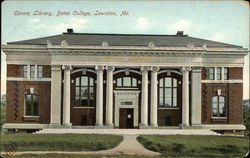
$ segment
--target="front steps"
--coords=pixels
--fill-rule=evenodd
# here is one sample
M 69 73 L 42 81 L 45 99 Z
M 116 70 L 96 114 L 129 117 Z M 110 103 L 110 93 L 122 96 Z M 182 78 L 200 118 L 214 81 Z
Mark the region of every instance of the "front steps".
M 124 135 L 222 135 L 220 134 L 207 129 L 44 129 L 36 132 L 38 134 L 64 134 L 68 133 L 79 134 L 105 134 Z

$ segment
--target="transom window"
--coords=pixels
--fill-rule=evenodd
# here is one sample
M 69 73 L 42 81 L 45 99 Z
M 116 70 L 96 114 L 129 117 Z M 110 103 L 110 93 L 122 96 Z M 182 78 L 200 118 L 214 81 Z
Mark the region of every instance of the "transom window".
M 138 85 L 137 79 L 132 77 L 120 77 L 122 78 L 118 78 L 116 82 L 117 87 L 137 87 Z
M 214 80 L 214 68 L 209 68 L 209 78 L 210 80 Z
M 159 86 L 159 107 L 177 107 L 177 79 L 169 77 L 165 77 L 165 78 L 160 79 Z
M 221 80 L 221 74 L 222 76 L 221 69 L 221 68 L 217 68 L 217 80 Z
M 226 116 L 225 111 L 225 97 L 223 96 L 213 96 L 212 99 L 212 116 L 215 117 L 224 117 Z
M 30 78 L 35 78 L 35 65 L 30 65 Z
M 25 97 L 26 109 L 25 107 L 26 111 L 26 116 L 38 116 L 38 95 L 34 94 L 29 94 L 31 93 L 25 95 Z
M 228 80 L 228 68 L 224 68 L 224 80 Z
M 37 76 L 38 78 L 42 78 L 43 76 L 43 66 L 39 65 L 37 67 Z
M 22 77 L 27 78 L 28 70 L 27 69 L 27 65 L 23 65 L 22 68 Z
M 86 76 L 82 76 L 75 79 L 75 100 L 76 106 L 94 106 L 94 79 L 92 77 Z

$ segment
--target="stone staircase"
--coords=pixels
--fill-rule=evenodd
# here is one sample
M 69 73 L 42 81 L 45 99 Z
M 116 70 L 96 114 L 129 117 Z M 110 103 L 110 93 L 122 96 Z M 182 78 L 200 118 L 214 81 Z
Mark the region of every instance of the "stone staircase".
M 54 129 L 48 128 L 50 129 L 45 129 L 35 132 L 37 134 L 64 134 L 68 133 L 77 134 L 105 134 L 124 135 L 222 135 L 220 134 L 215 132 L 207 129 Z

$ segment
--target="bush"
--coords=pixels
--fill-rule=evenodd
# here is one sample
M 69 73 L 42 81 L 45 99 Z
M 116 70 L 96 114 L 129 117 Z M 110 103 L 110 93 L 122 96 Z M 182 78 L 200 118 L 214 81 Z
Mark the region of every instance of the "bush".
M 171 145 L 174 147 L 170 148 L 175 152 L 182 152 L 184 150 L 185 146 L 184 144 L 174 143 Z

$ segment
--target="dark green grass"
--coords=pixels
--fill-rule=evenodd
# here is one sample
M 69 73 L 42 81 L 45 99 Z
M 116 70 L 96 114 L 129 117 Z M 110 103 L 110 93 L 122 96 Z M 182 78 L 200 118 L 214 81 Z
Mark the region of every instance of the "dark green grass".
M 227 157 L 244 156 L 247 152 L 249 148 L 248 137 L 240 137 L 218 136 L 193 136 L 189 135 L 189 136 L 180 135 L 158 136 L 147 136 L 143 135 L 138 137 L 138 141 L 144 145 L 144 147 L 150 150 L 162 153 L 162 155 L 169 156 L 174 156 L 178 157 L 185 156 L 190 156 L 192 157 L 197 156 L 201 157 L 202 156 L 209 157 L 214 156 L 223 157 Z
M 123 136 L 111 135 L 96 135 L 88 134 L 90 135 L 76 134 L 24 134 L 26 133 L 20 134 L 1 134 L 1 144 L 2 150 L 5 150 L 9 148 L 13 148 L 17 151 L 92 151 L 103 150 L 112 148 L 116 146 L 123 140 Z
M 6 157 L 9 158 L 13 157 L 16 158 L 151 158 L 153 157 L 151 156 L 137 155 L 139 156 L 135 155 L 134 156 L 132 155 L 87 155 L 71 154 L 72 155 L 68 154 L 25 154 L 23 155 L 17 155 Z M 155 156 L 155 157 L 152 158 L 164 158 L 162 157 L 164 156 Z

